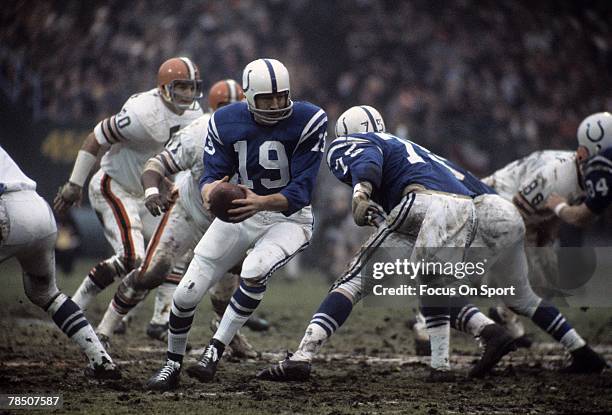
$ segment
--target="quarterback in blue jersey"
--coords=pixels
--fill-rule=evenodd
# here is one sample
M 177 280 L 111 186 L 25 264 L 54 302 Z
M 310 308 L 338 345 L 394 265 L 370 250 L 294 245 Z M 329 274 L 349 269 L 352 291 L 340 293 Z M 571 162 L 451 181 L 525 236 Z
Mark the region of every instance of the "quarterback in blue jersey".
M 268 279 L 274 272 L 307 246 L 312 234 L 313 218 L 310 204 L 318 170 L 323 156 L 327 125 L 327 116 L 324 110 L 307 102 L 292 102 L 290 96 L 289 73 L 282 63 L 273 59 L 258 59 L 248 64 L 243 71 L 243 88 L 247 102 L 233 104 L 220 109 L 210 118 L 204 151 L 204 173 L 200 183 L 204 205 L 208 207 L 210 191 L 218 184 L 237 174 L 239 183 L 246 193 L 246 198 L 234 201 L 235 207 L 229 211 L 231 221 L 225 222 L 215 219 L 194 250 L 194 257 L 175 292 L 169 322 L 167 359 L 165 364 L 147 383 L 148 389 L 169 390 L 178 385 L 182 362 L 186 349 L 187 336 L 192 324 L 196 308 L 207 291 L 231 268 L 243 260 L 240 275 L 241 282 L 234 294 L 212 339 L 197 363 L 186 370 L 189 375 L 203 382 L 212 381 L 219 361 L 225 348 L 255 310 L 264 296 Z

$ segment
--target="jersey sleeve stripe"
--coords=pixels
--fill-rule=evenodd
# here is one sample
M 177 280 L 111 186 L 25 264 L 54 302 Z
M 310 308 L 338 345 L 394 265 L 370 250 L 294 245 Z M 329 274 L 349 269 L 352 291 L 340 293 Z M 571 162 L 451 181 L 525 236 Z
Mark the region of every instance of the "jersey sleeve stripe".
M 119 141 L 112 133 L 109 127 L 109 117 L 101 122 L 101 131 L 104 137 L 109 144 L 114 144 L 118 142 Z
M 108 120 L 109 129 L 114 138 L 118 141 L 125 140 L 125 138 L 121 133 L 116 123 L 116 116 L 111 116 Z
M 309 133 L 301 138 L 298 142 L 295 149 L 299 148 L 300 144 L 308 139 L 313 133 L 317 132 L 320 127 L 327 122 L 327 116 L 325 116 Z
M 327 117 L 323 109 L 320 109 L 309 121 L 304 128 L 300 136 L 300 142 L 301 142 L 303 138 L 310 130 L 312 126 L 321 116 L 325 115 L 325 119 L 327 119 Z
M 172 155 L 169 151 L 165 150 L 159 154 L 159 157 L 168 172 L 173 174 L 178 172 L 182 170 L 178 164 L 174 159 Z
M 214 118 L 214 114 L 210 119 L 209 123 L 208 134 L 216 141 L 221 145 L 223 145 L 222 141 L 219 138 L 218 132 L 216 126 Z
M 335 151 L 342 148 L 346 147 L 350 145 L 351 144 L 346 142 L 342 142 L 336 144 L 332 143 L 332 146 L 329 148 L 327 156 L 327 161 L 328 165 L 330 165 L 332 156 Z

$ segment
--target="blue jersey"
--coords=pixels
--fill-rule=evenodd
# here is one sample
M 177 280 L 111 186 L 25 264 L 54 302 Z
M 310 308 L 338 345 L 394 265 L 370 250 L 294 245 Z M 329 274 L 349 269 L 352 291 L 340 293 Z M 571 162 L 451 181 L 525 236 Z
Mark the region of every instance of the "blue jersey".
M 238 173 L 239 183 L 244 184 L 259 195 L 266 195 L 280 193 L 288 200 L 289 208 L 283 212 L 287 217 L 310 204 L 313 189 L 324 150 L 327 126 L 327 116 L 324 110 L 307 102 L 294 102 L 292 116 L 271 126 L 256 123 L 245 102 L 240 102 L 223 107 L 216 111 L 210 119 L 204 150 L 204 173 L 199 186 Z
M 339 138 L 332 142 L 327 155 L 327 163 L 333 174 L 341 181 L 354 187 L 358 182 L 367 181 L 373 185 L 372 200 L 380 204 L 388 214 L 401 200 L 404 189 L 411 184 L 419 184 L 428 189 L 473 197 L 483 194 L 495 192 L 469 172 L 449 161 L 410 141 L 385 133 L 366 133 L 364 134 L 355 134 Z
M 583 169 L 584 187 L 587 193 L 587 197 L 585 201 L 586 206 L 594 213 L 600 214 L 609 206 L 612 201 L 612 190 L 610 187 L 612 184 L 612 147 L 608 147 L 586 161 Z

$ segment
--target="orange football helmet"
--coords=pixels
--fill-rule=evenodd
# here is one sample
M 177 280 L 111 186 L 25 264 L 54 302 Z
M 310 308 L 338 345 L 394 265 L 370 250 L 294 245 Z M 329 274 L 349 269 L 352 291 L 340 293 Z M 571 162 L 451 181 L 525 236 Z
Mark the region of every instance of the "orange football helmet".
M 219 108 L 225 105 L 244 100 L 244 94 L 240 85 L 232 79 L 226 79 L 215 83 L 209 90 L 208 99 L 209 107 L 211 111 L 215 111 Z
M 163 99 L 178 111 L 184 111 L 193 105 L 195 101 L 202 98 L 202 83 L 198 67 L 189 58 L 183 57 L 176 57 L 165 61 L 159 68 L 157 80 L 159 90 Z

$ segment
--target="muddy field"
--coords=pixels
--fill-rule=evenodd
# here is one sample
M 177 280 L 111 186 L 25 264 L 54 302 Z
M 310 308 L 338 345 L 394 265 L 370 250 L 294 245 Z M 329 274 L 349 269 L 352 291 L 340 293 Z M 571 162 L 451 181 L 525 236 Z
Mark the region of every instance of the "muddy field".
M 286 349 L 295 348 L 310 317 L 327 291 L 327 283 L 316 276 L 305 276 L 297 281 L 289 281 L 276 275 L 259 312 L 275 324 L 269 333 L 254 333 L 244 329 L 252 344 L 262 353 L 259 359 L 240 362 L 224 361 L 218 372 L 216 383 L 200 384 L 184 375 L 180 388 L 176 392 L 160 394 L 144 391 L 143 383 L 162 363 L 165 347 L 162 343 L 148 339 L 143 331 L 150 316 L 152 297 L 131 326 L 128 335 L 115 337 L 111 353 L 123 369 L 123 380 L 103 383 L 86 380 L 82 375 L 84 362 L 76 347 L 59 332 L 45 315 L 27 302 L 20 286 L 20 276 L 14 262 L 0 265 L 3 289 L 0 296 L 0 393 L 61 393 L 65 405 L 56 413 L 123 413 L 290 414 L 305 413 L 341 414 L 408 413 L 442 414 L 449 413 L 612 413 L 612 371 L 596 376 L 570 376 L 557 374 L 554 370 L 562 365 L 565 357 L 562 350 L 530 326 L 537 344 L 528 351 L 516 352 L 505 358 L 492 376 L 476 381 L 463 378 L 455 383 L 433 384 L 426 382 L 427 360 L 415 357 L 411 334 L 405 324 L 411 310 L 389 309 L 358 306 L 347 323 L 324 349 L 322 359 L 316 362 L 311 382 L 282 384 L 258 381 L 254 377 L 255 373 L 272 361 L 281 359 Z M 566 310 L 571 322 L 612 362 L 612 309 L 593 309 L 588 311 Z M 195 348 L 187 357 L 187 364 L 196 358 L 211 335 L 208 325 L 211 316 L 209 303 L 205 298 L 197 315 L 190 339 Z M 452 342 L 453 366 L 464 376 L 478 351 L 472 340 L 462 335 L 455 335 Z M 60 286 L 71 295 L 91 264 L 83 261 L 71 276 L 58 275 Z M 111 295 L 110 291 L 100 297 L 87 313 L 91 321 L 97 323 Z

